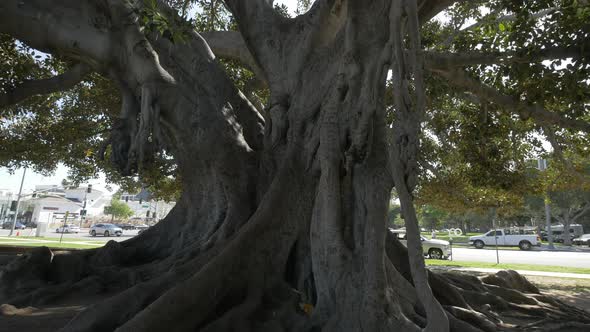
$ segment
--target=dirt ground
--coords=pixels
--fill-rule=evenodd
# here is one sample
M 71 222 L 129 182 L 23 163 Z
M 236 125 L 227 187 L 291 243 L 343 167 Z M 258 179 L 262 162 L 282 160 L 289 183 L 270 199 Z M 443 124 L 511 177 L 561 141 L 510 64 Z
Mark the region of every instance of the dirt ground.
M 0 308 L 0 332 L 52 332 L 57 331 L 61 328 L 66 325 L 68 321 L 85 308 L 84 306 L 64 306 L 40 308 L 35 308 L 28 310 L 13 310 L 5 306 Z
M 61 327 L 65 326 L 70 319 L 93 303 L 98 303 L 101 299 L 96 297 L 92 298 L 76 298 L 71 295 L 68 299 L 59 305 L 47 307 L 35 308 L 15 308 L 9 305 L 0 305 L 0 332 L 49 332 L 58 331 Z M 542 292 L 552 295 L 564 302 L 577 307 L 581 308 L 590 312 L 590 279 L 579 279 L 559 278 L 539 277 L 529 276 L 528 279 L 539 287 Z
M 555 278 L 534 276 L 527 276 L 527 279 L 536 285 L 543 292 L 554 296 L 565 303 L 575 306 L 590 312 L 590 279 Z

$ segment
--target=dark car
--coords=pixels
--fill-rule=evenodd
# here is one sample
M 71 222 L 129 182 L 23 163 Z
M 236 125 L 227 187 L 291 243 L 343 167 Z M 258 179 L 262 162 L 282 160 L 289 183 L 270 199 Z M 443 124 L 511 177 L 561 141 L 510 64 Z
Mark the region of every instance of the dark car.
M 553 241 L 556 243 L 563 243 L 564 241 L 564 236 L 567 236 L 562 232 L 564 231 L 554 230 L 552 233 Z M 544 241 L 548 241 L 548 236 L 546 232 L 542 230 L 541 235 L 541 240 Z M 573 239 L 575 236 L 573 234 L 569 234 L 570 238 Z
M 37 223 L 36 223 L 32 221 L 28 221 L 24 223 L 26 227 L 31 228 L 35 228 L 37 227 Z
M 134 230 L 135 228 L 135 226 L 131 224 L 117 224 L 117 226 L 124 230 Z
M 11 229 L 13 224 L 12 220 L 11 221 L 5 222 L 2 226 L 3 229 Z M 25 229 L 26 227 L 25 225 L 17 221 L 16 224 L 15 229 Z

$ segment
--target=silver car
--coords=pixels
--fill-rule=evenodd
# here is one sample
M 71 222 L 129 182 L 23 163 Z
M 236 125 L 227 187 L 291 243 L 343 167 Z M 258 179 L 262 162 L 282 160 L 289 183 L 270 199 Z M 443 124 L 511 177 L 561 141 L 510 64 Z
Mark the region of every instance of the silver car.
M 422 236 L 420 236 L 422 244 L 424 255 L 432 259 L 448 259 L 452 254 L 450 247 L 450 243 L 448 241 L 433 239 L 428 239 Z M 403 245 L 407 247 L 406 230 L 396 230 L 390 229 L 396 239 L 398 239 Z
M 80 227 L 77 226 L 72 224 L 66 224 L 56 229 L 56 233 L 76 233 L 76 234 L 80 232 Z
M 119 227 L 113 224 L 107 223 L 99 223 L 101 224 L 96 224 L 91 227 L 89 231 L 90 236 L 102 235 L 106 237 L 113 235 L 117 236 L 121 236 L 123 231 L 122 228 Z
M 581 236 L 572 240 L 572 243 L 576 245 L 590 245 L 590 234 L 585 234 Z

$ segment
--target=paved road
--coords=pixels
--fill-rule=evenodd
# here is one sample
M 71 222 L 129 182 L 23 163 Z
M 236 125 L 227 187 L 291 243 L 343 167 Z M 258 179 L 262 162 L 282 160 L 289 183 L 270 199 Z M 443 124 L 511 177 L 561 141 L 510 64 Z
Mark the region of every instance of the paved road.
M 590 251 L 583 252 L 550 251 L 535 249 L 535 251 L 507 250 L 499 250 L 500 263 L 509 263 L 530 264 L 560 266 L 573 267 L 590 268 Z M 453 247 L 453 260 L 458 261 L 467 261 L 496 263 L 496 251 L 491 248 L 481 249 Z M 106 242 L 110 240 L 121 241 L 131 238 L 137 235 L 137 230 L 124 230 L 122 237 L 107 237 L 99 236 L 93 237 L 88 234 L 88 229 L 82 229 L 80 233 L 76 234 L 64 234 L 64 240 L 85 240 L 102 241 Z M 20 231 L 21 236 L 34 236 L 34 231 L 28 229 Z M 48 232 L 45 237 L 59 237 L 60 233 Z M 0 236 L 7 236 L 10 230 L 0 230 Z
M 507 250 L 498 250 L 500 263 L 507 263 L 530 264 L 587 268 L 590 268 L 590 252 L 576 252 L 554 251 L 545 251 L 541 250 L 535 251 Z M 453 260 L 458 261 L 488 262 L 492 263 L 496 263 L 496 251 L 491 249 L 457 248 L 453 247 Z
M 136 230 L 124 230 L 122 236 L 118 237 L 114 236 L 108 237 L 99 236 L 93 237 L 88 233 L 88 229 L 83 228 L 80 233 L 76 234 L 70 234 L 66 233 L 62 236 L 64 240 L 85 240 L 102 241 L 106 242 L 110 240 L 114 240 L 120 242 L 136 236 L 138 231 Z M 35 236 L 35 230 L 26 229 L 24 230 L 20 230 L 20 236 Z M 45 235 L 45 237 L 58 238 L 62 235 L 54 230 L 51 232 L 48 231 Z M 10 230 L 6 229 L 0 229 L 0 236 L 8 236 Z

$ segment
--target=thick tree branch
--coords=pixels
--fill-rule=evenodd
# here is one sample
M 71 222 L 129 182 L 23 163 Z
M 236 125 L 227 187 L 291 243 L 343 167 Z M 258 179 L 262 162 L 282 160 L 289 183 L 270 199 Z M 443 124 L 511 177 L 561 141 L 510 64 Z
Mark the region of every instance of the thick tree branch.
M 585 202 L 583 208 L 577 211 L 571 219 L 571 223 L 575 223 L 579 218 L 585 215 L 589 212 L 590 212 L 590 202 Z
M 68 90 L 81 81 L 88 74 L 93 71 L 88 65 L 79 63 L 75 65 L 63 74 L 45 79 L 26 81 L 9 91 L 0 95 L 0 107 L 4 107 L 15 104 L 29 97 L 36 95 L 41 95 Z
M 0 4 L 0 32 L 7 34 L 19 40 L 36 49 L 47 53 L 63 55 L 73 59 L 93 60 L 92 64 L 107 63 L 111 57 L 112 36 L 105 32 L 107 19 L 97 1 L 76 2 L 60 0 L 51 1 L 37 0 L 24 1 L 14 0 L 2 0 Z M 57 14 L 56 8 L 66 8 Z M 92 26 L 86 22 L 95 22 Z
M 257 77 L 261 80 L 266 80 L 265 75 L 254 59 L 240 33 L 236 31 L 212 31 L 210 32 L 203 32 L 199 34 L 205 39 L 216 56 L 240 62 L 242 64 L 256 74 Z
M 464 66 L 490 64 L 515 63 L 524 63 L 537 62 L 545 60 L 573 58 L 575 59 L 590 56 L 590 44 L 589 42 L 570 47 L 554 47 L 526 53 L 522 52 L 509 52 L 494 54 L 480 52 L 458 53 L 425 52 L 426 67 L 429 69 L 445 69 Z
M 562 127 L 590 132 L 590 123 L 579 120 L 567 118 L 557 113 L 548 111 L 540 105 L 536 104 L 525 104 L 514 97 L 503 94 L 495 89 L 487 86 L 469 76 L 465 71 L 459 70 L 446 71 L 440 70 L 435 70 L 434 72 L 447 79 L 451 84 L 469 91 L 481 98 L 491 102 L 497 103 L 506 109 L 514 112 L 524 119 L 532 118 L 538 124 L 542 126 L 547 125 L 558 125 Z
M 261 53 L 265 53 L 272 49 L 276 49 L 279 45 L 280 39 L 278 26 L 280 22 L 286 20 L 279 15 L 272 7 L 272 1 L 268 0 L 225 0 L 225 3 L 236 19 L 238 23 L 240 31 L 255 60 L 261 62 Z M 266 70 L 264 62 L 260 66 Z

